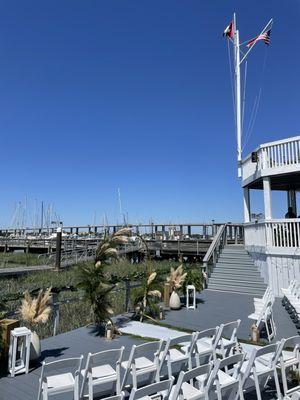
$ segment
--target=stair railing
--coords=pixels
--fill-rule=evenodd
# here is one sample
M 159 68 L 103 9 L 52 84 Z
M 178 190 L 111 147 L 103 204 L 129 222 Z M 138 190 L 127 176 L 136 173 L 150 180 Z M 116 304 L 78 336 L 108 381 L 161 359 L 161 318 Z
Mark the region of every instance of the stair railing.
M 220 253 L 222 249 L 226 243 L 227 239 L 227 224 L 224 224 L 219 226 L 216 234 L 206 254 L 203 259 L 203 264 L 205 275 L 205 280 L 206 280 L 210 277 L 212 270 L 214 267 L 216 263 Z

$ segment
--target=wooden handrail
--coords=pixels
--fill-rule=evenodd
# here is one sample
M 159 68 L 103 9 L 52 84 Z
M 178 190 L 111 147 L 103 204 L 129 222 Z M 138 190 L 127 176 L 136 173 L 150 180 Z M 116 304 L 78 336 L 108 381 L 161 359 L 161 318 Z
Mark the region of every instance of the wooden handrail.
M 209 262 L 212 257 L 214 252 L 219 244 L 225 230 L 226 226 L 226 224 L 219 226 L 217 233 L 214 238 L 206 254 L 203 259 L 203 263 L 206 264 Z

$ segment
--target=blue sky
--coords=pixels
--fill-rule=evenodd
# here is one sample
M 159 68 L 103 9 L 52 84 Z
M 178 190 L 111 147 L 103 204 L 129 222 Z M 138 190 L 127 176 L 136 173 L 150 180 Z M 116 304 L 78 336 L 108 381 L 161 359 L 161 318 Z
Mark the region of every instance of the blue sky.
M 0 86 L 1 172 L 0 225 L 10 225 L 15 202 L 27 200 L 32 206 L 35 200 L 54 203 L 56 210 L 65 224 L 92 224 L 95 212 L 98 224 L 106 211 L 110 223 L 119 220 L 117 188 L 121 190 L 123 208 L 131 221 L 177 221 L 242 220 L 242 194 L 236 174 L 236 150 L 227 47 L 222 33 L 233 12 L 237 12 L 241 41 L 254 37 L 270 18 L 274 17 L 271 45 L 268 50 L 262 42 L 253 51 L 248 67 L 246 119 L 258 90 L 262 86 L 262 102 L 253 132 L 245 150 L 245 154 L 260 143 L 299 134 L 300 4 L 298 0 L 277 1 L 254 0 L 250 2 L 233 1 L 165 0 L 31 1 L 10 1 L 1 3 L 0 22 Z M 275 213 L 281 216 L 285 208 L 285 195 L 276 196 Z M 253 211 L 260 211 L 259 202 L 261 194 L 255 194 Z M 266 66 L 264 74 L 262 66 L 266 56 Z

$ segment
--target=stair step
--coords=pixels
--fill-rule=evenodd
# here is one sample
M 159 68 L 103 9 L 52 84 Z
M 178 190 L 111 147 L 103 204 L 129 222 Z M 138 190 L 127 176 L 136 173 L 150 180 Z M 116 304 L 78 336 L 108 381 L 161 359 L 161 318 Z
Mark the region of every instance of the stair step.
M 222 251 L 224 253 L 230 252 L 238 254 L 248 254 L 248 252 L 244 249 L 240 248 L 242 249 L 236 249 L 229 247 L 230 248 L 225 247 Z
M 238 263 L 218 262 L 216 263 L 216 267 L 225 268 L 239 269 L 247 271 L 248 270 L 254 270 L 258 271 L 258 269 L 255 265 L 251 264 Z
M 207 289 L 219 291 L 226 292 L 241 294 L 249 295 L 254 296 L 263 296 L 264 292 L 264 290 L 258 290 L 254 288 L 245 287 L 243 288 L 238 288 L 229 286 L 225 287 L 218 285 L 209 285 Z
M 223 278 L 227 279 L 229 278 L 245 280 L 245 278 L 248 278 L 250 280 L 254 281 L 261 282 L 262 279 L 260 275 L 258 274 L 246 274 L 235 272 L 226 273 L 223 271 L 217 271 L 215 269 L 211 275 L 211 278 L 218 278 L 222 279 Z
M 249 277 L 256 278 L 261 280 L 261 277 L 259 273 L 255 271 L 253 273 L 252 271 L 247 273 L 243 271 L 229 270 L 224 271 L 223 269 L 214 269 L 212 272 L 211 276 L 213 276 L 220 275 L 229 277 L 234 276 L 245 277 Z
M 236 260 L 229 259 L 225 259 L 219 258 L 217 262 L 219 264 L 224 264 L 241 265 L 245 265 L 254 266 L 254 263 L 251 261 L 240 260 L 236 259 Z
M 211 277 L 209 279 L 209 283 L 215 284 L 219 284 L 227 286 L 227 285 L 232 286 L 252 286 L 256 288 L 266 289 L 267 285 L 265 283 L 261 282 L 254 282 L 249 279 L 234 279 L 232 278 L 222 279 Z
M 251 257 L 249 255 L 245 254 L 246 255 L 242 254 L 244 255 L 232 254 L 231 253 L 225 254 L 221 253 L 220 256 L 220 258 L 224 258 L 241 259 L 245 259 L 250 260 L 252 261 Z
M 237 269 L 248 271 L 254 271 L 252 270 L 258 271 L 257 267 L 253 265 L 245 264 L 240 263 L 242 264 L 232 263 L 234 264 L 218 262 L 216 265 L 216 267 L 224 268 L 224 269 L 228 268 Z

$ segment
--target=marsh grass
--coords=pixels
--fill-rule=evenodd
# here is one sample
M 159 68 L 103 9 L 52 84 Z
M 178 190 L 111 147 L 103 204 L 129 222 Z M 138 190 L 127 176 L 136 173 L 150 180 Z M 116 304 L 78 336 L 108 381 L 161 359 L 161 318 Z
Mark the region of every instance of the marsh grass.
M 45 263 L 45 260 L 42 258 L 38 258 L 38 254 L 15 252 L 16 253 L 11 253 L 7 252 L 9 253 L 0 253 L 0 268 L 12 267 L 21 266 L 29 266 L 41 265 Z
M 126 280 L 139 283 L 149 270 L 157 271 L 157 282 L 162 290 L 166 277 L 169 273 L 171 265 L 177 267 L 179 263 L 167 261 L 149 261 L 138 264 L 132 264 L 124 259 L 105 267 L 105 272 L 111 281 L 116 284 L 116 291 L 112 292 L 110 299 L 115 316 L 124 312 L 125 298 L 124 284 Z M 71 286 L 76 287 L 77 283 L 76 272 L 77 267 L 72 267 L 59 272 L 51 271 L 43 271 L 31 273 L 17 277 L 7 278 L 1 278 L 0 283 L 0 297 L 17 293 L 21 295 L 25 290 L 46 289 L 49 287 L 55 288 L 65 286 Z M 87 325 L 91 323 L 91 317 L 90 306 L 82 298 L 83 296 L 81 292 L 64 291 L 59 294 L 59 301 L 64 303 L 59 305 L 59 329 L 58 333 L 66 332 Z M 43 338 L 51 336 L 53 331 L 54 316 L 52 311 L 49 318 L 46 323 L 37 327 L 37 333 Z M 6 302 L 6 311 L 11 315 L 15 315 L 18 319 L 21 316 L 17 312 L 21 306 L 22 298 L 17 300 Z M 132 305 L 135 293 L 132 288 L 130 295 Z M 190 266 L 192 269 L 197 268 L 196 264 Z M 74 299 L 76 301 L 67 301 Z

